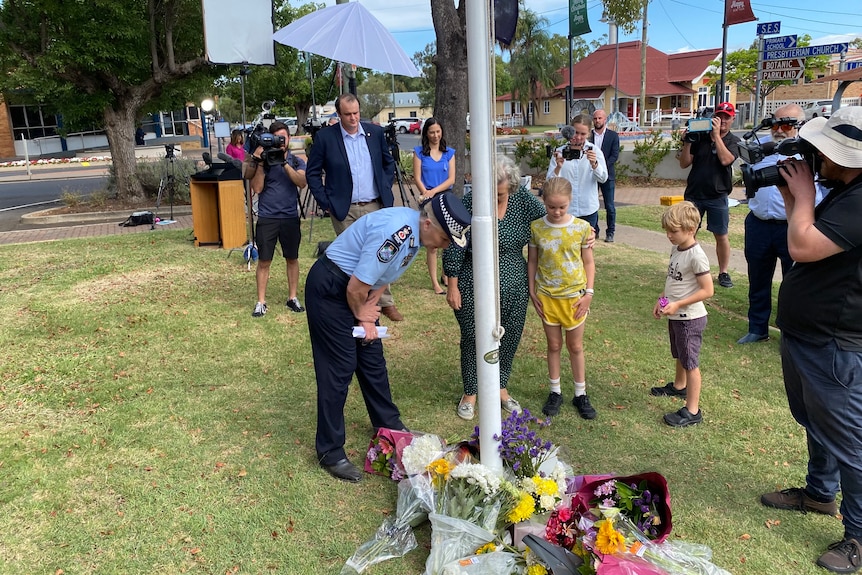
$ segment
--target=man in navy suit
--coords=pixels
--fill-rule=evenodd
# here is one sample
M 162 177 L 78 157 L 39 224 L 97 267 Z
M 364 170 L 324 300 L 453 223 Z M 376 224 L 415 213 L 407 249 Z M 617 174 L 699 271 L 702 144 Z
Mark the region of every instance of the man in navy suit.
M 340 235 L 345 229 L 362 216 L 385 207 L 392 207 L 394 201 L 392 187 L 395 171 L 395 161 L 390 153 L 383 129 L 370 123 L 360 122 L 360 102 L 355 95 L 348 93 L 337 97 L 335 104 L 340 122 L 319 131 L 314 140 L 308 160 L 306 174 L 309 188 L 319 205 L 330 213 L 330 218 L 336 234 Z M 379 301 L 382 313 L 394 321 L 403 320 L 387 287 Z
M 607 229 L 605 241 L 610 243 L 614 242 L 616 213 L 614 201 L 615 183 L 615 164 L 619 156 L 619 138 L 618 133 L 607 128 L 607 115 L 603 109 L 596 109 L 592 115 L 594 126 L 591 141 L 603 151 L 608 171 L 608 179 L 603 183 L 599 183 L 599 188 L 601 192 L 606 212 Z

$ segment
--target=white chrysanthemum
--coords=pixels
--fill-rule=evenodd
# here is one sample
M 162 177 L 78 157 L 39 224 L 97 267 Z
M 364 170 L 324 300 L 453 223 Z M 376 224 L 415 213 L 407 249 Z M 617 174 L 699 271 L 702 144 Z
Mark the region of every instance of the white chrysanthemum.
M 464 479 L 469 483 L 478 487 L 487 495 L 494 495 L 500 488 L 501 479 L 493 471 L 481 464 L 463 463 L 454 468 L 450 474 L 450 478 L 457 479 Z
M 521 479 L 521 488 L 528 493 L 532 494 L 536 493 L 537 489 L 536 484 L 531 477 L 526 477 Z
M 429 464 L 433 461 L 439 458 L 442 454 L 442 442 L 438 436 L 429 434 L 418 436 L 407 446 L 403 450 L 401 462 L 407 475 L 416 475 L 424 472 Z

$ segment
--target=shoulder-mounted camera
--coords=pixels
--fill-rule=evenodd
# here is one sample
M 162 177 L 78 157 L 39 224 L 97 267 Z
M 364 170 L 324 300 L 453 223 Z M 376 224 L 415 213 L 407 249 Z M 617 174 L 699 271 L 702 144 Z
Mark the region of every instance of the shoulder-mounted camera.
M 682 139 L 686 142 L 694 143 L 700 141 L 702 137 L 709 135 L 713 128 L 711 118 L 703 117 L 689 119 L 686 124 L 686 131 Z
M 740 158 L 745 162 L 741 167 L 746 197 L 751 199 L 760 188 L 776 185 L 785 185 L 787 181 L 782 177 L 780 164 L 766 166 L 756 170 L 751 167 L 770 155 L 777 154 L 787 157 L 795 156 L 800 157 L 811 167 L 814 174 L 819 171 L 820 163 L 815 148 L 806 141 L 798 138 L 787 138 L 777 143 L 773 141 L 761 142 L 756 137 L 756 133 L 760 130 L 777 126 L 787 126 L 798 127 L 801 123 L 795 118 L 765 118 L 761 123 L 750 131 L 743 135 L 744 143 L 739 145 Z

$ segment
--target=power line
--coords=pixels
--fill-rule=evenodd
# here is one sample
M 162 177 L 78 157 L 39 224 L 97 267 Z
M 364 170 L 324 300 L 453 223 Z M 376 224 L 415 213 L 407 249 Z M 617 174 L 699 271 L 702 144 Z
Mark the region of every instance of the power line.
M 676 25 L 664 6 L 661 0 L 658 1 L 658 2 L 663 11 L 666 15 L 673 28 L 674 28 L 682 39 L 690 46 L 695 45 L 691 41 L 690 42 Z

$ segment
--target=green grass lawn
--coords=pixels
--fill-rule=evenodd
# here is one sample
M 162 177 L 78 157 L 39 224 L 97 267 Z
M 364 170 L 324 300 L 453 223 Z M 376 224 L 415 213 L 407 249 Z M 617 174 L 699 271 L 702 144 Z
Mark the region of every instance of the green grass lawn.
M 344 562 L 395 508 L 396 484 L 367 474 L 359 486 L 336 481 L 316 466 L 314 447 L 316 391 L 305 317 L 283 308 L 287 292 L 281 265 L 274 266 L 269 289 L 270 314 L 253 319 L 254 281 L 238 254 L 192 246 L 188 232 L 160 230 L 152 233 L 0 247 L 0 309 L 5 324 L 0 336 L 0 569 L 4 575 L 34 574 L 269 573 L 337 574 Z M 711 546 L 716 564 L 737 575 L 814 575 L 822 572 L 812 562 L 844 532 L 838 519 L 766 509 L 757 502 L 764 491 L 803 484 L 806 460 L 805 435 L 788 413 L 780 372 L 777 341 L 741 347 L 734 342 L 746 329 L 746 283 L 741 275 L 734 290 L 720 290 L 708 303 L 710 314 L 702 355 L 704 424 L 676 430 L 662 424 L 663 413 L 680 408 L 679 400 L 649 396 L 649 387 L 664 384 L 673 374 L 665 323 L 651 318 L 652 305 L 663 286 L 667 256 L 603 241 L 596 247 L 596 295 L 585 333 L 588 390 L 599 415 L 595 421 L 581 421 L 569 402 L 544 435 L 558 445 L 576 473 L 632 473 L 655 470 L 666 476 L 672 494 L 674 537 Z M 385 346 L 394 396 L 408 427 L 449 438 L 468 438 L 475 424 L 458 419 L 454 411 L 461 393 L 457 325 L 443 298 L 433 293 L 421 258 L 392 290 L 407 321 L 394 325 Z M 524 406 L 538 413 L 548 392 L 543 331 L 531 309 L 509 389 Z M 354 385 L 346 406 L 347 451 L 361 465 L 372 432 L 360 393 Z M 421 574 L 431 541 L 428 524 L 417 529 L 419 549 L 369 570 L 373 574 Z M 302 243 L 302 276 L 311 267 L 314 243 L 332 235 L 328 222 L 317 221 L 312 240 Z M 565 376 L 564 393 L 571 399 L 572 378 Z
M 617 207 L 617 224 L 630 226 L 662 232 L 661 223 L 661 215 L 668 207 L 657 205 L 637 205 L 635 206 L 623 206 Z M 730 217 L 728 233 L 731 247 L 740 250 L 744 249 L 744 221 L 749 211 L 747 205 L 742 204 L 730 209 Z M 704 222 L 702 232 L 698 234 L 698 241 L 714 246 L 714 240 L 712 234 L 706 231 L 706 223 Z M 604 210 L 601 210 L 600 221 L 604 222 Z

